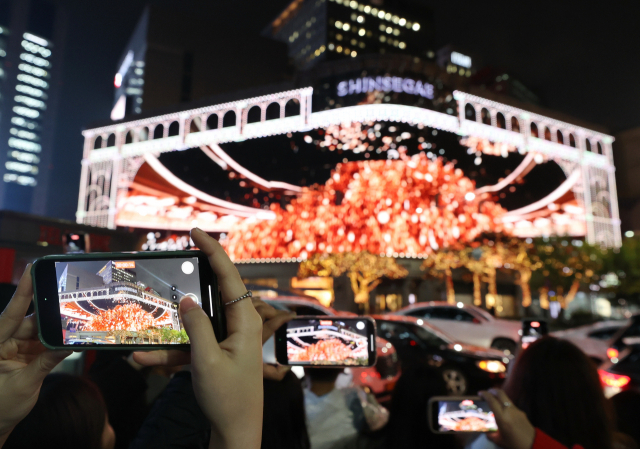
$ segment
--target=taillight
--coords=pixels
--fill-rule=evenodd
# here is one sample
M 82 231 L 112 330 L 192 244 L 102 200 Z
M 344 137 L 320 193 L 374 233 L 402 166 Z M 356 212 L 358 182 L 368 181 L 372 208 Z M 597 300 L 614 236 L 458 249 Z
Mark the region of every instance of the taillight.
M 602 370 L 598 370 L 599 375 L 602 383 L 607 386 L 613 387 L 622 388 L 628 385 L 631 379 L 625 375 L 620 375 L 612 373 Z
M 608 348 L 606 352 L 606 353 L 609 358 L 610 359 L 617 358 L 619 354 L 619 352 L 617 349 L 613 348 Z

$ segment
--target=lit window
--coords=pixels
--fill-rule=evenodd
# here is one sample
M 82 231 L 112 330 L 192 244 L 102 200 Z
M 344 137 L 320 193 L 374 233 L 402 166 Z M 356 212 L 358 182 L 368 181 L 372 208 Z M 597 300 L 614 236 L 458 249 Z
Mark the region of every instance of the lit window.
M 354 1 L 352 1 L 350 2 L 350 6 L 352 9 L 356 9 L 358 6 L 358 2 Z
M 333 43 L 329 43 L 328 45 L 328 49 L 330 50 L 334 50 L 335 47 Z
M 49 42 L 45 39 L 41 38 L 30 33 L 23 33 L 23 38 L 40 45 L 45 46 L 45 47 L 49 45 Z
M 40 115 L 39 111 L 31 109 L 26 107 L 20 106 L 14 106 L 12 110 L 17 114 L 25 117 L 32 118 L 36 118 Z
M 413 30 L 415 31 L 419 31 L 420 29 L 420 24 L 418 23 L 414 23 L 412 27 Z
M 361 36 L 364 36 L 366 32 L 365 29 L 360 29 L 358 33 L 360 37 Z
M 390 19 L 391 21 L 392 15 L 393 14 L 388 13 L 386 13 L 385 16 L 385 20 L 389 21 Z
M 38 140 L 38 135 L 32 132 L 18 129 L 14 127 L 10 128 L 10 134 L 14 135 L 20 138 L 28 139 L 33 140 Z
M 341 29 L 343 24 L 341 21 L 336 21 L 335 24 L 336 28 Z
M 3 178 L 4 182 L 15 182 L 21 185 L 30 186 L 34 186 L 37 184 L 35 178 L 30 176 L 18 175 L 11 173 L 12 174 L 6 173 Z
M 17 79 L 22 82 L 30 84 L 37 87 L 44 88 L 48 88 L 48 83 L 45 81 L 39 78 L 30 75 L 24 74 L 23 75 L 22 73 L 17 75 Z
M 33 97 L 46 98 L 46 95 L 42 90 L 34 88 L 33 87 L 19 84 L 15 87 L 17 91 L 25 94 L 33 96 Z
M 364 6 L 364 12 L 368 14 L 371 12 L 371 8 L 368 4 L 367 6 Z
M 13 148 L 26 151 L 38 153 L 41 151 L 41 145 L 33 142 L 23 140 L 16 138 L 12 137 L 8 139 L 8 145 Z
M 357 18 L 357 22 L 359 23 L 363 23 L 364 21 L 364 17 L 362 16 L 358 16 Z
M 402 18 L 401 18 L 398 23 L 401 26 L 405 26 L 407 22 L 406 19 Z
M 30 74 L 33 75 L 41 77 L 46 77 L 48 76 L 48 72 L 46 70 L 23 63 L 22 63 L 18 65 L 19 70 Z
M 27 120 L 22 117 L 12 117 L 11 119 L 11 123 L 15 125 L 30 129 L 37 129 L 38 127 L 37 123 Z
M 378 17 L 381 19 L 383 19 L 385 15 L 385 12 L 381 10 L 378 13 Z
M 41 67 L 49 67 L 50 63 L 50 62 L 45 59 L 39 57 L 29 53 L 21 53 L 20 55 L 20 59 L 24 61 L 35 65 Z
M 398 45 L 400 49 L 404 49 L 406 48 L 406 44 L 404 42 L 400 42 L 399 45 Z
M 385 30 L 387 34 L 391 34 L 393 32 L 393 28 L 389 27 L 387 27 L 386 30 Z
M 50 56 L 52 51 L 48 49 L 36 44 L 26 40 L 22 40 L 21 44 L 24 49 L 33 53 L 39 54 L 45 58 Z
M 371 14 L 373 15 L 377 15 L 378 11 L 377 8 L 372 8 L 371 10 Z
M 356 51 L 352 51 L 351 53 L 351 57 L 355 57 L 357 56 L 357 52 Z
M 342 52 L 343 49 L 342 46 L 338 45 L 340 46 L 337 46 L 336 51 L 338 52 Z
M 36 164 L 40 161 L 39 157 L 34 154 L 21 152 L 19 151 L 10 151 L 9 156 L 19 161 L 29 163 Z
M 345 31 L 348 31 L 350 29 L 350 25 L 347 23 L 344 24 L 342 29 Z
M 9 161 L 5 163 L 5 169 L 22 173 L 37 174 L 38 172 L 38 167 L 20 162 L 13 161 Z
M 14 100 L 19 103 L 22 103 L 30 107 L 32 107 L 42 109 L 46 109 L 46 105 L 43 101 L 35 99 L 22 95 L 18 95 L 14 97 Z

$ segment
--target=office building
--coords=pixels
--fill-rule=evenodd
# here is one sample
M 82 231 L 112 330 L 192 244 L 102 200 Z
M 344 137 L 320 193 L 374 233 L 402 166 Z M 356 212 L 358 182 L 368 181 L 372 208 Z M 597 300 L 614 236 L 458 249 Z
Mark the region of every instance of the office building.
M 50 0 L 13 0 L 0 3 L 0 176 L 0 209 L 5 209 L 40 214 L 44 213 L 47 186 L 49 181 L 54 129 L 66 25 L 65 13 Z
M 125 262 L 109 261 L 97 274 L 102 277 L 105 285 L 108 285 L 115 282 L 121 282 L 136 283 L 137 279 L 136 273 L 133 269 L 123 267 L 128 264 L 133 264 L 135 267 L 135 262 Z

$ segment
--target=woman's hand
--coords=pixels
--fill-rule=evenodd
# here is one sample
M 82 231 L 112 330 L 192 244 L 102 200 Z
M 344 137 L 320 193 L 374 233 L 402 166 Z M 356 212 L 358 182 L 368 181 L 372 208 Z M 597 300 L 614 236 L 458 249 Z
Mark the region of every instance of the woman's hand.
M 211 447 L 219 448 L 260 448 L 261 441 L 263 401 L 261 319 L 250 300 L 243 300 L 225 307 L 228 336 L 223 342 L 217 342 L 211 322 L 203 310 L 188 296 L 181 300 L 179 310 L 185 329 L 190 338 L 191 353 L 172 351 L 139 352 L 134 354 L 134 360 L 143 365 L 178 365 L 191 363 L 193 385 L 196 398 L 203 412 L 212 424 Z M 196 228 L 191 231 L 191 237 L 196 245 L 207 255 L 212 268 L 217 275 L 223 300 L 227 302 L 244 295 L 247 291 L 236 268 L 218 242 L 203 231 Z
M 9 434 L 18 423 L 27 416 L 37 401 L 43 380 L 56 365 L 71 353 L 71 351 L 56 351 L 48 350 L 38 341 L 36 315 L 24 316 L 33 298 L 32 278 L 30 273 L 31 263 L 26 269 L 11 300 L 0 317 L 0 447 L 5 441 Z
M 488 391 L 482 391 L 478 394 L 488 402 L 490 407 L 494 414 L 498 428 L 498 432 L 491 433 L 487 434 L 487 438 L 494 443 L 504 449 L 531 449 L 534 441 L 536 432 L 534 427 L 530 422 L 524 412 L 515 407 L 504 391 L 497 389 L 493 389 Z
M 254 306 L 263 320 L 262 337 L 262 344 L 264 345 L 266 341 L 274 335 L 277 329 L 295 317 L 295 313 L 276 309 L 258 298 L 254 298 L 253 301 Z M 263 377 L 267 379 L 281 381 L 286 374 L 291 368 L 287 366 L 269 364 L 263 362 Z

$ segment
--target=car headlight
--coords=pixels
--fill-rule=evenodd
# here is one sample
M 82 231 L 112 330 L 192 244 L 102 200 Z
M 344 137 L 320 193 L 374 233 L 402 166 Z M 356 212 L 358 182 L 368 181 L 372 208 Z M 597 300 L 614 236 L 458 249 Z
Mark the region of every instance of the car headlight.
M 488 372 L 493 373 L 502 373 L 506 372 L 506 368 L 505 364 L 500 361 L 494 360 L 483 360 L 476 362 L 477 366 L 481 369 Z

